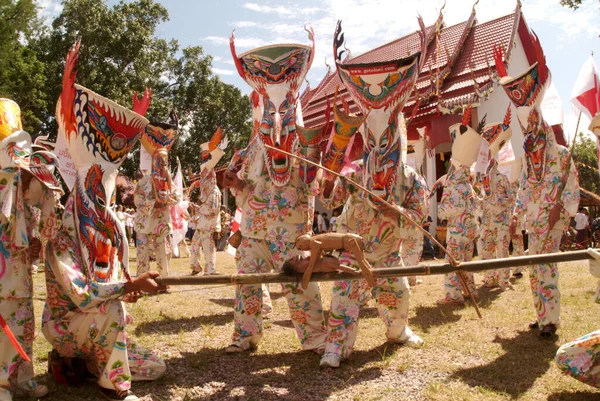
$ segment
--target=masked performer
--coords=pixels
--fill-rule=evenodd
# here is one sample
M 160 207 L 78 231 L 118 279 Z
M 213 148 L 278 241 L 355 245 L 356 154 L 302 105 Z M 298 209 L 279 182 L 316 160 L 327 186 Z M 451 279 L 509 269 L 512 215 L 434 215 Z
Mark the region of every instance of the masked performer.
M 363 172 L 350 174 L 352 180 L 360 182 L 368 189 L 387 201 L 401 207 L 416 221 L 422 222 L 428 211 L 428 193 L 426 184 L 414 170 L 402 162 L 402 141 L 400 128 L 403 123 L 402 107 L 414 88 L 419 70 L 419 53 L 402 59 L 381 63 L 355 64 L 341 60 L 341 54 L 336 51 L 344 41 L 339 22 L 334 37 L 334 48 L 338 73 L 347 90 L 366 117 L 365 121 L 347 116 L 335 105 L 336 129 L 332 140 L 335 144 L 325 153 L 324 162 L 339 171 L 341 166 L 329 161 L 340 157 L 332 157 L 335 153 L 344 154 L 345 137 L 356 133 L 363 121 Z M 354 233 L 360 235 L 365 243 L 364 256 L 374 269 L 401 264 L 400 248 L 403 241 L 406 248 L 416 246 L 420 238 L 406 236 L 408 224 L 395 209 L 389 209 L 378 199 L 353 187 L 344 180 L 332 180 L 325 176 L 326 183 L 321 198 L 330 209 L 346 204 L 339 220 L 338 233 Z M 326 349 L 320 364 L 327 367 L 338 367 L 342 358 L 346 358 L 352 353 L 358 329 L 358 319 L 361 300 L 361 280 L 335 282 L 333 292 Z M 409 291 L 407 278 L 378 279 L 371 292 L 378 305 L 379 314 L 386 326 L 387 341 L 420 347 L 424 342 L 408 328 Z M 340 259 L 341 264 L 358 268 L 358 263 L 350 253 L 344 251 Z
M 135 228 L 137 235 L 137 275 L 150 271 L 150 254 L 155 254 L 158 271 L 168 274 L 169 268 L 169 259 L 167 255 L 167 248 L 170 243 L 169 237 L 172 233 L 172 225 L 169 206 L 178 204 L 179 198 L 168 168 L 168 152 L 175 141 L 178 129 L 176 115 L 172 113 L 172 124 L 158 123 L 151 123 L 147 125 L 140 142 L 152 157 L 151 174 L 143 177 L 138 181 L 134 195 L 134 202 L 137 208 L 135 218 Z
M 502 52 L 500 48 L 495 49 L 496 68 L 501 78 L 500 82 L 507 95 L 516 107 L 518 119 L 524 134 L 525 169 L 518 193 L 517 200 L 510 226 L 510 233 L 514 233 L 519 219 L 526 215 L 527 229 L 529 233 L 529 255 L 558 252 L 562 235 L 572 217 L 577 213 L 579 202 L 579 189 L 577 171 L 567 149 L 557 144 L 551 127 L 544 121 L 540 107 L 545 90 L 550 84 L 551 79 L 540 44 L 535 34 L 530 35 L 536 52 L 537 62 L 517 77 L 509 77 L 502 59 Z M 537 318 L 529 327 L 537 329 L 542 337 L 553 337 L 560 322 L 560 292 L 558 288 L 559 272 L 555 263 L 529 266 L 532 292 Z
M 484 174 L 478 174 L 478 181 L 481 185 L 482 200 L 481 205 L 481 223 L 478 244 L 479 256 L 483 259 L 505 258 L 509 256 L 510 239 L 509 234 L 509 220 L 512 215 L 512 189 L 507 177 L 498 171 L 498 154 L 501 148 L 510 140 L 512 133 L 510 126 L 510 104 L 503 122 L 486 125 L 482 133 L 482 139 L 486 141 L 489 147 L 489 163 Z M 499 287 L 504 290 L 510 287 L 510 268 L 485 271 L 484 284 L 488 288 Z
M 90 372 L 98 377 L 98 383 L 104 396 L 111 400 L 138 400 L 129 390 L 132 380 L 153 380 L 162 376 L 165 370 L 165 363 L 150 352 L 126 339 L 126 327 L 132 318 L 126 311 L 123 301 L 134 302 L 140 295 L 140 291 L 153 292 L 166 289 L 152 280 L 159 275 L 155 272 L 145 273 L 131 282 L 128 267 L 128 244 L 123 226 L 119 224 L 114 210 L 116 177 L 119 167 L 140 137 L 148 122 L 145 118 L 75 83 L 75 67 L 79 44 L 68 53 L 63 80 L 63 89 L 57 107 L 58 135 L 64 135 L 77 172 L 75 185 L 64 211 L 61 232 L 48 244 L 46 270 L 47 296 L 42 325 L 44 335 L 60 358 L 84 358 Z M 144 115 L 150 97 L 144 97 L 140 104 L 134 99 L 134 109 Z
M 246 226 L 247 219 L 254 219 L 260 214 L 261 210 L 253 207 L 254 204 L 249 196 L 252 184 L 246 185 L 245 183 L 256 182 L 260 173 L 255 166 L 262 166 L 262 155 L 260 152 L 260 140 L 258 136 L 262 119 L 264 112 L 262 97 L 254 90 L 250 96 L 252 122 L 253 120 L 253 128 L 250 141 L 247 147 L 234 153 L 234 155 L 230 161 L 224 180 L 224 186 L 230 188 L 235 200 L 237 208 L 241 209 L 241 214 L 240 227 L 233 237 L 232 240 L 234 246 L 238 247 L 237 239 L 242 237 L 242 228 Z M 273 308 L 268 286 L 264 283 L 262 286 L 262 302 L 263 319 L 272 315 Z M 263 225 L 259 232 L 254 233 L 259 237 L 266 237 L 266 225 Z M 268 197 L 262 201 L 268 204 Z M 237 187 L 232 185 L 233 182 L 237 183 Z
M 200 189 L 200 193 L 198 201 L 196 230 L 192 242 L 192 253 L 191 257 L 192 275 L 201 274 L 203 270 L 200 261 L 200 251 L 203 249 L 206 267 L 206 274 L 217 274 L 216 269 L 216 246 L 214 236 L 214 232 L 221 232 L 220 208 L 221 204 L 221 192 L 218 187 L 216 178 L 215 167 L 225 152 L 224 151 L 227 145 L 227 138 L 223 138 L 222 130 L 219 127 L 209 142 L 202 144 L 202 158 L 204 163 L 201 167 L 201 172 L 199 177 L 192 185 L 191 189 L 198 186 Z
M 511 200 L 509 208 L 511 215 L 516 203 L 518 191 L 520 186 L 522 170 L 522 159 L 520 158 L 514 161 L 512 165 L 509 177 L 508 176 L 511 187 Z M 525 254 L 523 229 L 524 227 L 524 221 L 521 219 L 517 221 L 515 232 L 511 236 L 511 240 L 513 248 L 513 256 L 521 256 Z M 525 270 L 525 266 L 519 266 L 512 269 L 514 278 L 522 278 Z
M 52 153 L 41 151 L 33 151 L 29 134 L 22 130 L 20 110 L 16 103 L 8 99 L 0 99 L 0 204 L 2 208 L 0 215 L 0 232 L 2 240 L 0 244 L 0 318 L 6 325 L 0 324 L 0 401 L 12 401 L 11 388 L 16 394 L 34 397 L 43 397 L 49 392 L 45 385 L 38 385 L 34 379 L 33 362 L 24 360 L 10 340 L 9 331 L 13 334 L 28 357 L 32 359 L 35 324 L 33 306 L 33 286 L 31 274 L 32 263 L 39 253 L 41 248 L 40 238 L 33 238 L 33 230 L 37 231 L 45 238 L 52 238 L 57 230 L 55 209 L 56 203 L 53 191 L 60 191 L 60 186 L 53 174 L 53 170 L 57 163 Z M 39 220 L 35 221 L 35 211 L 41 208 L 41 221 L 45 224 L 38 230 Z
M 438 207 L 438 217 L 443 220 L 447 220 L 447 249 L 454 258 L 461 262 L 472 260 L 474 248 L 474 242 L 477 237 L 479 228 L 476 216 L 476 199 L 470 177 L 470 166 L 476 161 L 480 146 L 481 136 L 480 137 L 481 126 L 476 130 L 470 127 L 472 110 L 470 106 L 465 112 L 461 123 L 455 124 L 449 127 L 452 144 L 452 156 L 450 160 L 450 167 L 444 182 L 444 189 L 441 201 Z M 438 304 L 464 304 L 464 294 L 466 290 L 461 287 L 457 273 L 445 274 L 444 283 L 444 298 L 437 300 Z M 475 287 L 472 273 L 465 273 L 466 280 L 470 290 L 475 294 Z
M 249 188 L 248 203 L 252 210 L 245 218 L 241 229 L 243 238 L 236 254 L 237 274 L 278 271 L 287 259 L 303 253 L 294 249 L 295 240 L 298 236 L 310 232 L 314 210 L 314 195 L 319 191 L 316 181 L 309 184 L 301 179 L 297 162 L 291 158 L 264 147 L 270 145 L 289 152 L 297 152 L 297 119 L 301 119 L 301 114 L 297 109 L 297 92 L 312 62 L 314 54 L 314 40 L 312 29 L 309 36 L 313 46 L 293 44 L 267 46 L 249 51 L 239 56 L 235 54 L 234 39 L 232 35 L 231 46 L 234 61 L 241 77 L 261 95 L 263 114 L 256 140 L 249 152 L 257 152 L 256 157 L 249 158 L 253 163 L 246 179 L 240 184 L 235 178 L 232 186 Z M 291 318 L 304 349 L 317 350 L 323 347 L 325 331 L 319 288 L 316 283 L 312 283 L 304 290 L 299 284 L 282 286 L 290 308 Z M 242 285 L 236 287 L 236 300 L 234 308 L 234 331 L 232 344 L 226 351 L 237 352 L 256 347 L 262 336 L 262 287 L 258 285 Z
M 600 330 L 596 330 L 560 347 L 556 355 L 556 361 L 560 369 L 566 374 L 589 385 L 596 387 L 600 387 Z M 588 130 L 594 132 L 600 139 L 600 112 L 592 120 Z M 594 260 L 590 260 L 590 273 L 595 277 L 600 279 L 600 261 Z M 596 291 L 595 302 L 600 304 L 600 280 Z

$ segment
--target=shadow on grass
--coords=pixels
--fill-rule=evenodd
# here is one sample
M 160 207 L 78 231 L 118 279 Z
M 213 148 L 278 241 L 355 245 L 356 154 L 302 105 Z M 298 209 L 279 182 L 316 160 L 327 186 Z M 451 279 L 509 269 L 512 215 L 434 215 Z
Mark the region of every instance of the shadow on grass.
M 596 392 L 589 392 L 579 391 L 574 393 L 569 392 L 557 393 L 549 395 L 547 399 L 549 401 L 579 401 L 583 400 L 590 401 L 600 401 L 600 394 Z
M 554 357 L 558 348 L 556 341 L 540 339 L 535 331 L 518 332 L 517 337 L 507 338 L 496 337 L 492 342 L 500 344 L 506 353 L 486 365 L 467 368 L 455 372 L 451 377 L 460 379 L 469 386 L 479 386 L 491 389 L 498 392 L 504 392 L 516 398 L 532 387 L 538 377 L 542 376 L 552 365 Z
M 135 334 L 139 336 L 146 334 L 160 333 L 163 334 L 175 334 L 181 331 L 191 332 L 205 325 L 223 326 L 233 321 L 233 311 L 220 314 L 204 315 L 194 317 L 173 319 L 168 317 L 163 319 L 149 322 L 144 322 L 138 325 L 135 330 Z
M 430 328 L 456 322 L 461 319 L 461 316 L 455 313 L 458 310 L 464 308 L 464 306 L 446 305 L 436 305 L 434 306 L 419 306 L 414 309 L 417 315 L 409 319 L 410 327 L 420 327 L 424 332 L 428 332 Z
M 369 351 L 357 351 L 336 370 L 319 368 L 319 355 L 306 351 L 265 354 L 254 353 L 226 354 L 220 349 L 206 348 L 194 353 L 182 353 L 180 358 L 166 359 L 167 375 L 162 379 L 159 386 L 141 382 L 135 384 L 137 395 L 148 391 L 162 399 L 170 399 L 170 389 L 186 389 L 185 399 L 220 400 L 234 398 L 242 392 L 242 399 L 288 399 L 309 400 L 324 399 L 332 393 L 358 384 L 365 381 L 375 380 L 383 374 L 382 367 L 375 365 L 364 367 L 366 363 L 381 361 L 383 355 L 392 353 L 398 346 L 384 344 Z

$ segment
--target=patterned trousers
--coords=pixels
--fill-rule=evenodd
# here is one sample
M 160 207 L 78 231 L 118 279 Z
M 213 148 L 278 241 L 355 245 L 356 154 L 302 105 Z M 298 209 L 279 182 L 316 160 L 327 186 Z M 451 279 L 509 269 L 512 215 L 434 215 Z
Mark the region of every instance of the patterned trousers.
M 447 238 L 447 250 L 455 259 L 461 262 L 471 261 L 473 256 L 474 246 L 474 241 L 455 233 L 448 231 Z M 459 281 L 457 273 L 451 273 L 444 276 L 444 284 L 445 300 L 452 301 L 464 302 L 463 290 Z M 476 290 L 475 286 L 473 273 L 466 272 L 467 284 L 472 292 Z M 446 261 L 450 260 L 446 254 Z
M 331 308 L 328 326 L 327 342 L 325 352 L 339 355 L 343 358 L 347 358 L 352 352 L 357 335 L 360 306 L 364 301 L 363 297 L 371 295 L 376 300 L 379 314 L 386 327 L 386 336 L 389 340 L 400 342 L 408 338 L 407 327 L 410 292 L 406 277 L 396 278 L 377 279 L 377 283 L 370 291 L 365 290 L 368 286 L 365 280 L 339 281 L 334 283 Z M 400 265 L 400 258 L 394 255 L 381 262 L 373 263 L 372 268 L 378 268 Z M 358 265 L 350 254 L 344 253 L 340 259 L 340 263 L 359 269 Z
M 485 226 L 481 226 L 480 235 L 478 242 L 478 248 L 479 256 L 484 260 L 499 258 L 507 258 L 509 255 L 510 240 L 508 227 L 501 227 L 495 226 L 489 227 Z M 510 268 L 488 270 L 484 272 L 484 282 L 487 287 L 499 287 L 506 290 L 510 285 Z
M 197 229 L 194 234 L 191 245 L 191 266 L 194 272 L 202 272 L 203 270 L 201 262 L 201 251 L 203 251 L 206 266 L 204 270 L 207 273 L 212 274 L 216 274 L 216 248 L 214 238 L 211 232 L 199 229 Z
M 156 258 L 157 270 L 160 274 L 168 276 L 169 272 L 169 259 L 167 256 L 167 236 L 159 236 L 151 234 L 145 234 L 137 233 L 137 261 L 138 265 L 137 272 L 137 276 L 150 270 L 150 256 L 154 253 Z
M 552 324 L 558 326 L 560 322 L 560 292 L 558 287 L 559 273 L 556 263 L 529 266 L 529 274 L 534 306 L 536 310 L 537 320 L 541 329 L 545 325 Z M 558 252 L 563 232 L 562 230 L 551 230 L 544 244 L 545 235 L 540 236 L 530 231 L 529 240 L 529 255 L 534 255 Z
M 520 256 L 524 255 L 525 250 L 524 249 L 524 239 L 523 234 L 519 232 L 512 238 L 513 250 L 513 256 Z M 515 274 L 517 273 L 521 273 L 525 270 L 525 266 L 519 266 L 514 268 L 513 269 Z
M 8 391 L 10 387 L 28 390 L 33 390 L 37 385 L 33 379 L 34 375 L 33 363 L 25 361 L 17 352 L 2 329 L 0 329 L 0 393 Z M 32 355 L 35 326 L 32 298 L 17 299 L 0 301 L 0 313 L 13 333 L 20 341 L 21 345 L 29 357 L 33 360 Z
M 580 381 L 591 386 L 600 387 L 600 330 L 582 336 L 575 340 L 560 347 L 557 352 L 555 360 L 561 370 L 567 375 L 571 376 Z
M 324 345 L 326 330 L 318 283 L 311 282 L 306 289 L 302 289 L 299 283 L 292 283 L 282 284 L 282 289 L 288 303 L 291 319 L 304 350 L 322 349 Z M 263 285 L 236 285 L 236 296 L 234 308 L 234 329 L 232 344 L 244 349 L 249 349 L 257 346 L 263 336 Z M 262 273 L 280 270 L 285 261 L 297 255 L 309 256 L 307 252 L 296 251 L 293 243 L 279 243 L 244 237 L 236 253 L 237 274 Z
M 89 370 L 98 377 L 98 384 L 102 387 L 110 389 L 123 390 L 130 389 L 132 380 L 155 380 L 162 377 L 166 369 L 165 363 L 151 352 L 140 346 L 133 344 L 127 339 L 126 332 L 127 316 L 123 302 L 116 300 L 106 302 L 99 307 L 97 311 L 86 313 L 71 312 L 72 316 L 67 315 L 69 320 L 59 321 L 49 321 L 42 328 L 44 335 L 61 357 L 77 357 L 85 359 Z

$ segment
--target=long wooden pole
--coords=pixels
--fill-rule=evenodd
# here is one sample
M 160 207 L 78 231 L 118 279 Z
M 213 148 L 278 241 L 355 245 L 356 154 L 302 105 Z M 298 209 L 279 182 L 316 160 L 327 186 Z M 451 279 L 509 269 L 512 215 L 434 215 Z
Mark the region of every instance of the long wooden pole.
M 409 222 L 421 231 L 426 236 L 443 250 L 446 254 L 451 264 L 457 266 L 461 263 L 455 259 L 447 250 L 444 246 L 437 241 L 428 231 L 415 221 L 401 208 L 387 201 L 360 184 L 341 174 L 325 167 L 318 163 L 311 161 L 299 156 L 265 144 L 264 146 L 267 148 L 297 159 L 317 167 L 346 181 L 372 196 L 389 207 L 396 210 Z
M 594 255 L 600 258 L 599 250 L 589 249 L 584 250 L 536 255 L 529 255 L 507 258 L 465 262 L 461 263 L 460 268 L 449 263 L 431 265 L 427 264 L 405 267 L 393 267 L 377 269 L 373 269 L 373 278 L 384 278 L 448 274 L 461 270 L 471 272 L 476 272 L 511 267 L 595 259 Z M 224 284 L 228 285 L 301 282 L 303 274 L 287 275 L 276 273 L 262 273 L 260 274 L 222 275 L 200 276 L 157 277 L 156 281 L 160 284 L 175 286 L 180 285 L 207 285 Z M 357 276 L 349 273 L 329 272 L 327 273 L 312 273 L 310 281 L 323 281 L 356 280 Z

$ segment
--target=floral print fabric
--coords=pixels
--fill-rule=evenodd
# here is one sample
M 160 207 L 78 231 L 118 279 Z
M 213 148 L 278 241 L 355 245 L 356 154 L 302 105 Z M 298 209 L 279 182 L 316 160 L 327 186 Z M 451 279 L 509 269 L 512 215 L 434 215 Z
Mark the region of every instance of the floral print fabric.
M 201 252 L 203 251 L 206 266 L 204 272 L 211 274 L 216 274 L 216 248 L 214 238 L 211 232 L 205 231 L 201 229 L 196 229 L 191 244 L 191 266 L 194 272 L 202 272 L 203 270 L 201 262 Z
M 581 337 L 560 347 L 555 358 L 556 362 L 563 373 L 594 387 L 600 387 L 600 329 Z
M 35 326 L 33 302 L 32 264 L 28 246 L 30 239 L 37 236 L 39 240 L 53 237 L 56 232 L 55 198 L 53 193 L 45 189 L 39 205 L 31 206 L 23 202 L 23 192 L 20 172 L 15 171 L 0 171 L 0 192 L 2 207 L 0 218 L 0 313 L 28 356 L 33 360 L 33 342 L 35 334 Z M 9 391 L 11 386 L 26 390 L 33 390 L 37 385 L 33 379 L 34 375 L 33 363 L 23 360 L 8 339 L 4 331 L 0 328 L 0 394 Z M 40 219 L 46 223 L 40 228 Z
M 297 283 L 290 283 L 282 284 L 282 290 L 287 300 L 291 319 L 304 350 L 313 350 L 324 349 L 325 325 L 318 283 L 311 282 L 305 290 Z M 263 327 L 263 285 L 240 285 L 236 286 L 234 310 L 234 331 L 232 344 L 244 349 L 248 349 L 256 347 L 262 337 Z M 297 255 L 307 256 L 309 253 L 296 250 L 291 243 L 281 241 L 273 242 L 266 240 L 259 240 L 252 238 L 243 238 L 236 254 L 237 274 L 262 273 L 280 270 L 285 261 Z
M 344 205 L 344 209 L 337 221 L 339 233 L 355 233 L 361 236 L 365 243 L 364 255 L 374 269 L 401 264 L 400 247 L 407 259 L 413 260 L 420 253 L 422 245 L 422 233 L 416 234 L 415 228 L 403 218 L 396 220 L 383 215 L 381 211 L 374 209 L 363 191 L 359 190 L 346 180 L 337 180 L 330 198 L 321 197 L 324 204 L 331 209 Z M 377 301 L 379 314 L 386 327 L 386 335 L 389 340 L 400 342 L 408 338 L 408 313 L 410 293 L 407 279 L 405 278 L 378 279 L 376 284 L 369 292 L 365 280 L 341 281 L 334 284 L 328 330 L 326 352 L 348 357 L 352 351 L 356 338 L 360 306 L 370 294 Z M 399 164 L 397 174 L 398 179 L 391 192 L 393 204 L 402 206 L 412 219 L 421 224 L 427 214 L 429 194 L 425 181 L 411 167 Z M 358 265 L 351 254 L 344 252 L 339 262 L 358 269 Z M 364 172 L 358 171 L 350 174 L 351 181 L 362 182 Z
M 438 208 L 438 218 L 447 220 L 447 249 L 451 256 L 460 262 L 470 261 L 473 255 L 474 247 L 474 241 L 478 234 L 479 227 L 476 215 L 476 206 L 474 193 L 470 178 L 470 169 L 451 158 L 452 164 L 446 180 L 441 201 Z M 456 273 L 445 274 L 444 283 L 445 300 L 450 301 L 464 302 L 463 292 Z M 472 273 L 466 273 L 468 284 L 471 291 L 475 290 Z
M 99 376 L 98 385 L 110 389 L 125 390 L 130 388 L 132 378 L 145 377 L 148 381 L 159 377 L 165 370 L 164 362 L 146 350 L 129 342 L 126 335 L 127 315 L 124 304 L 118 299 L 123 295 L 125 283 L 121 270 L 116 267 L 104 283 L 95 282 L 85 270 L 82 260 L 80 248 L 75 236 L 73 209 L 73 196 L 67 203 L 63 217 L 63 228 L 47 246 L 46 275 L 47 297 L 42 322 L 42 330 L 44 335 L 61 356 L 85 358 L 91 371 Z

